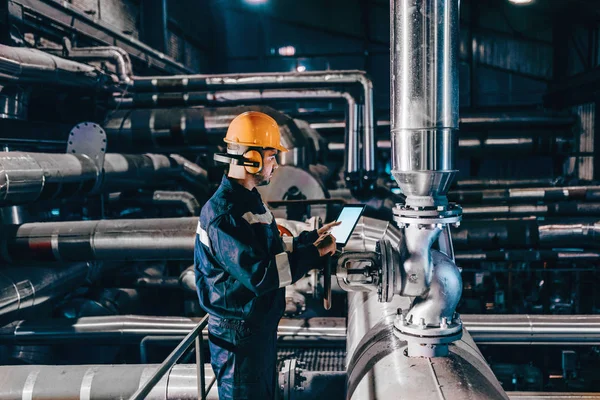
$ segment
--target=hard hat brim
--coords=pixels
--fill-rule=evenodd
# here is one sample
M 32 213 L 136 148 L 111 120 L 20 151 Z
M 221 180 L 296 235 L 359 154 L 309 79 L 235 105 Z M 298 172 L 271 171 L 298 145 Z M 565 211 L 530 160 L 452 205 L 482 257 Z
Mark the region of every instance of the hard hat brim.
M 257 146 L 256 143 L 247 143 L 234 141 L 226 139 L 224 139 L 224 142 L 227 143 L 234 144 L 251 148 L 273 148 L 279 151 L 284 153 L 289 151 L 288 149 L 280 145 L 278 146 L 271 146 L 265 147 L 261 146 Z

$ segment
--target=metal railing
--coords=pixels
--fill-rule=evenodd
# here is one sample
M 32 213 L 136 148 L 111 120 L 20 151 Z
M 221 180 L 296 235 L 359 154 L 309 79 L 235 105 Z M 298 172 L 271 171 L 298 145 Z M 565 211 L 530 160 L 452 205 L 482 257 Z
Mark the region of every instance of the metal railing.
M 202 346 L 203 342 L 202 330 L 208 325 L 208 315 L 207 313 L 194 328 L 179 344 L 163 362 L 146 382 L 140 386 L 138 390 L 128 399 L 131 400 L 141 400 L 145 398 L 159 381 L 168 373 L 193 343 L 195 343 L 196 363 L 198 387 L 198 398 L 202 400 L 206 400 L 207 393 L 214 383 L 216 377 L 213 377 L 207 389 L 205 382 L 204 361 Z

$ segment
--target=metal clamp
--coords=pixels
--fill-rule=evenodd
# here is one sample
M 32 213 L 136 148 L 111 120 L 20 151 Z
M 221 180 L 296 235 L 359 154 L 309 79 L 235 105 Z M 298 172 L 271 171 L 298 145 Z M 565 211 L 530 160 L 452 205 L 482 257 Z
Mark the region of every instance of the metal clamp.
M 105 132 L 101 126 L 92 122 L 84 122 L 76 125 L 70 132 L 68 140 L 67 149 L 67 154 L 75 154 L 84 155 L 94 162 L 97 168 L 98 176 L 104 173 L 104 162 L 107 145 L 107 137 Z M 92 192 L 95 192 L 102 184 L 103 179 L 98 178 Z

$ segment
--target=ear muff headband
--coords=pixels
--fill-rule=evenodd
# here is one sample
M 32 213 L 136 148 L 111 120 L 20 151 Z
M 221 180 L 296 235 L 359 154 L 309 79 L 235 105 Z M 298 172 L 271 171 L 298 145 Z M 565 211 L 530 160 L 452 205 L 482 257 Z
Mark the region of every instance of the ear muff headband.
M 227 153 L 215 153 L 213 156 L 214 160 L 218 162 L 229 164 L 244 166 L 244 167 L 248 173 L 253 174 L 259 173 L 262 170 L 263 164 L 262 156 L 260 152 L 255 150 L 250 150 L 242 155 L 238 155 Z

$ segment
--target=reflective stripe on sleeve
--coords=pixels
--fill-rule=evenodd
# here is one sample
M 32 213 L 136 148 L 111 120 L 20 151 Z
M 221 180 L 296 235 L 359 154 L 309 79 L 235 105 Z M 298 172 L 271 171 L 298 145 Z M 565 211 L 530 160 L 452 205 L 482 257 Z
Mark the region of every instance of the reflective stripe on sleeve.
M 293 252 L 293 240 L 294 238 L 290 236 L 283 236 L 282 238 L 284 245 L 284 247 L 285 251 L 289 252 Z
M 291 272 L 291 268 L 289 262 L 288 254 L 285 252 L 276 255 L 275 259 L 278 272 L 279 282 L 279 287 L 281 288 L 291 284 L 292 280 Z

